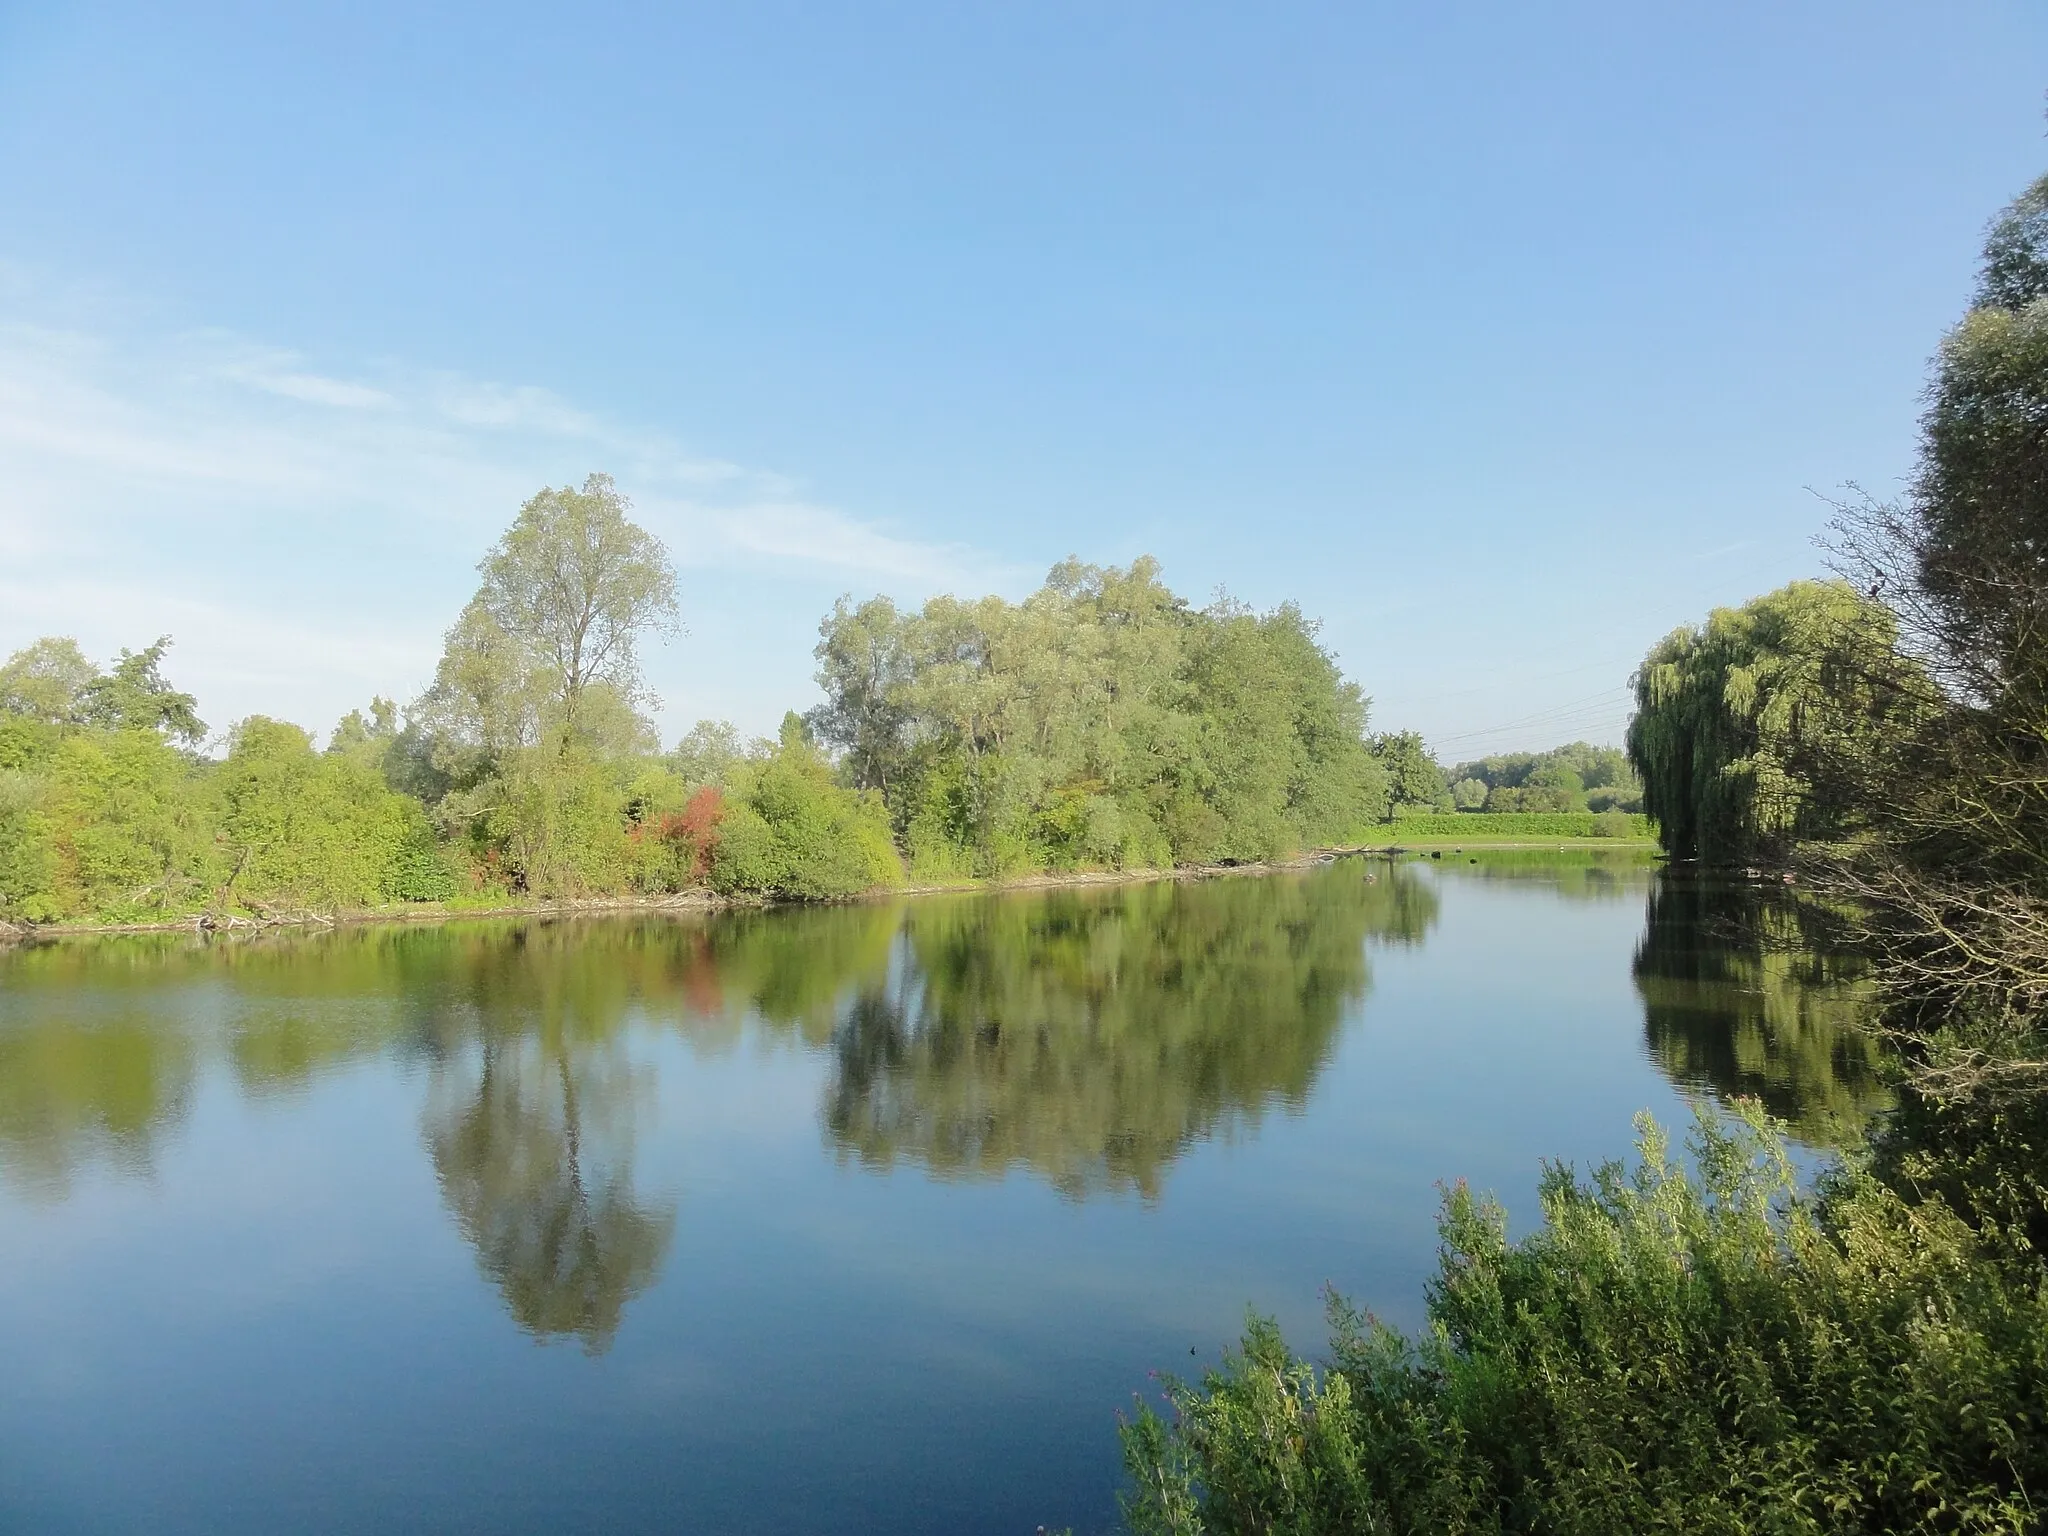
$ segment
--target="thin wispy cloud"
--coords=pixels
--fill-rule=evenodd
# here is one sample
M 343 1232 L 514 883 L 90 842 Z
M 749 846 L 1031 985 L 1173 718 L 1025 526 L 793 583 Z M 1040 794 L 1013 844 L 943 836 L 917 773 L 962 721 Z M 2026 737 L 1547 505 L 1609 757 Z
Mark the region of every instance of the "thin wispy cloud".
M 0 313 L 0 655 L 40 633 L 72 633 L 100 653 L 174 632 L 180 677 L 225 696 L 215 713 L 297 709 L 318 718 L 375 685 L 390 693 L 423 684 L 445 627 L 473 584 L 473 564 L 524 500 L 543 485 L 579 482 L 591 469 L 611 472 L 686 571 L 723 592 L 747 585 L 764 633 L 728 637 L 726 666 L 813 623 L 828 589 L 887 589 L 902 595 L 1014 585 L 1017 573 L 969 546 L 921 540 L 807 496 L 791 478 L 693 452 L 664 431 L 610 420 L 544 388 L 398 364 L 343 370 L 276 346 L 217 331 L 112 336 Z

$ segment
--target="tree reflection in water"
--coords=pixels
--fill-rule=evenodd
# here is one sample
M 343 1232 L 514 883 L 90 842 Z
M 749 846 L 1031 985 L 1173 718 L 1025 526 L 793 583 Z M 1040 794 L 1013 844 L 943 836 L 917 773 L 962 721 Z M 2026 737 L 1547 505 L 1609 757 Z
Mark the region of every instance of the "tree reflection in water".
M 1782 888 L 1679 872 L 1661 874 L 1650 893 L 1645 930 L 1634 961 L 1634 979 L 1643 1003 L 1645 1032 L 1653 1059 L 1678 1086 L 1708 1090 L 1724 1102 L 1738 1096 L 1755 1097 L 1810 1145 L 1845 1146 L 1860 1139 L 1868 1117 L 1889 1107 L 1884 1047 L 1868 1027 L 1874 997 L 1859 958 L 1830 947 L 1823 912 Z
M 207 946 L 185 939 L 42 946 L 0 957 L 0 1180 L 55 1198 L 83 1166 L 148 1171 L 209 1070 L 252 1097 L 289 1098 L 323 1077 L 378 1057 L 422 1063 L 429 1084 L 419 1131 L 454 1222 L 520 1327 L 601 1351 L 664 1263 L 678 1218 L 673 1202 L 641 1191 L 635 1161 L 656 1091 L 643 1051 L 658 1032 L 673 1033 L 705 1060 L 752 1034 L 820 1054 L 822 1136 L 836 1154 L 875 1167 L 917 1165 L 943 1178 L 1041 1177 L 1075 1199 L 1109 1191 L 1156 1198 L 1181 1152 L 1203 1138 L 1244 1133 L 1307 1100 L 1347 1015 L 1367 993 L 1373 943 L 1418 944 L 1436 922 L 1440 869 L 1348 859 L 1314 872 L 681 918 L 474 922 Z M 1652 1059 L 1682 1087 L 1758 1095 L 1808 1142 L 1838 1143 L 1886 1102 L 1880 1047 L 1859 1027 L 1866 999 L 1853 962 L 1827 952 L 1797 905 L 1756 887 L 1665 876 L 1656 878 L 1634 967 Z M 1610 899 L 1640 890 L 1641 871 L 1599 859 L 1458 866 L 1458 874 L 1545 885 L 1564 898 Z
M 609 1347 L 627 1303 L 655 1279 L 673 1234 L 674 1203 L 643 1203 L 633 1191 L 634 1107 L 646 1094 L 622 1053 L 609 1043 L 486 1034 L 474 1052 L 474 1066 L 451 1064 L 436 1074 L 423 1132 L 444 1194 L 484 1273 L 497 1286 L 515 1322 L 540 1338 L 575 1335 L 593 1355 Z
M 45 1015 L 0 1029 L 0 1169 L 12 1183 L 39 1199 L 60 1200 L 68 1194 L 75 1169 L 98 1160 L 137 1175 L 152 1172 L 159 1141 L 182 1119 L 191 1094 L 197 1052 L 186 1031 L 161 1028 L 143 1007 L 91 1019 Z
M 862 991 L 834 1034 L 834 1074 L 823 1111 L 827 1136 L 836 1149 L 873 1166 L 913 1160 L 946 1177 L 989 1177 L 1028 1167 L 1074 1198 L 1101 1188 L 1157 1197 L 1167 1165 L 1194 1140 L 1255 1125 L 1272 1103 L 1299 1110 L 1328 1054 L 1344 1012 L 1368 987 L 1366 938 L 1418 943 L 1436 916 L 1435 892 L 1407 870 L 1388 870 L 1367 883 L 1360 863 L 1320 873 L 925 902 L 906 909 L 904 959 L 889 984 Z

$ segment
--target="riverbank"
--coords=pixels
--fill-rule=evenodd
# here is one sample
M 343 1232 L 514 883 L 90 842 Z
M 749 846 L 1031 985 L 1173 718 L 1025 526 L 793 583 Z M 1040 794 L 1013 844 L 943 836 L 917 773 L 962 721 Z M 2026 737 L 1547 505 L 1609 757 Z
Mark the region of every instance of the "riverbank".
M 71 922 L 35 925 L 0 923 L 0 944 L 56 938 L 175 932 L 214 934 L 323 929 L 381 924 L 413 925 L 490 918 L 521 917 L 553 918 L 624 913 L 701 912 L 770 907 L 837 904 L 726 895 L 706 889 L 660 895 L 478 904 L 424 902 L 339 912 L 298 912 L 266 916 L 202 913 L 142 923 Z M 1040 872 L 1004 877 L 916 883 L 861 893 L 845 901 L 866 902 L 916 896 L 1195 880 L 1306 869 L 1339 857 L 1401 850 L 1364 846 L 1317 850 L 1277 861 L 1119 870 Z
M 625 913 L 704 912 L 820 903 L 726 895 L 703 889 L 660 895 L 478 904 L 414 903 L 340 912 L 297 912 L 263 916 L 203 913 L 142 923 L 73 922 L 37 925 L 0 923 L 0 945 L 58 938 L 177 932 L 216 934 L 323 929 L 381 924 L 409 925 L 505 917 L 557 918 Z M 1003 877 L 909 884 L 862 893 L 845 900 L 863 902 L 932 895 L 1125 885 L 1169 880 L 1189 881 L 1307 869 L 1345 857 L 1420 855 L 1455 852 L 1655 852 L 1653 839 L 1496 839 L 1409 838 L 1398 842 L 1368 842 L 1315 850 L 1280 860 L 1117 870 L 1044 871 Z

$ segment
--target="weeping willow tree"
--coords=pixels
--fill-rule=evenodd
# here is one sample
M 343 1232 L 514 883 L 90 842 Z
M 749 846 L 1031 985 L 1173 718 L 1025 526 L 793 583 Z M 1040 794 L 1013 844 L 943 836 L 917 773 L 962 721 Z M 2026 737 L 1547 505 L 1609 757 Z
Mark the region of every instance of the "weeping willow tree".
M 1652 649 L 1635 675 L 1636 713 L 1627 735 L 1627 752 L 1644 785 L 1644 809 L 1657 820 L 1665 850 L 1675 857 L 1720 863 L 1784 856 L 1795 842 L 1841 837 L 1855 820 L 1849 798 L 1831 790 L 1841 774 L 1816 772 L 1816 764 L 1869 755 L 1872 745 L 1920 697 L 1897 650 L 1894 615 L 1843 581 L 1797 581 L 1738 608 L 1716 609 L 1702 625 L 1681 627 Z

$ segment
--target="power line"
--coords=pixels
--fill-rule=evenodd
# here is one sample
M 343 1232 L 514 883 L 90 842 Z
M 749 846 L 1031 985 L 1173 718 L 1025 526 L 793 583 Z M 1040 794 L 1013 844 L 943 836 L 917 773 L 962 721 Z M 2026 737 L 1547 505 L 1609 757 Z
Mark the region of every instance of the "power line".
M 1614 714 L 1624 697 L 1632 696 L 1632 690 L 1623 685 L 1492 726 L 1437 737 L 1433 740 L 1439 745 L 1471 740 L 1535 726 L 1559 726 L 1582 720 L 1589 722 L 1606 718 Z

